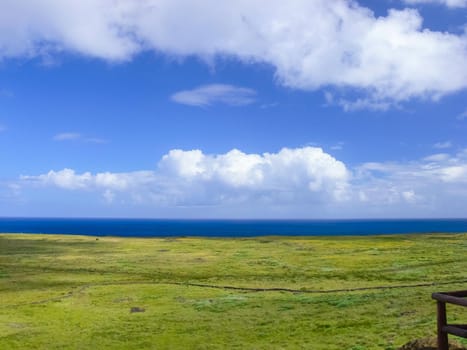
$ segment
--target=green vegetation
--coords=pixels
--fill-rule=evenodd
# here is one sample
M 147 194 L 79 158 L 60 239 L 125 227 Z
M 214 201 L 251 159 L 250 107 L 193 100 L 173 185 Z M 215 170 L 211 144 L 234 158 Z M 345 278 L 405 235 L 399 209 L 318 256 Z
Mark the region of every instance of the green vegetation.
M 246 239 L 169 238 L 153 239 L 44 235 L 2 234 L 0 238 L 0 349 L 226 349 L 308 349 L 343 350 L 396 349 L 411 340 L 435 335 L 436 307 L 431 298 L 431 292 L 467 289 L 467 234 L 378 236 L 374 237 L 266 237 Z M 467 322 L 467 310 L 448 306 L 450 321 Z M 268 290 L 276 287 L 294 291 Z

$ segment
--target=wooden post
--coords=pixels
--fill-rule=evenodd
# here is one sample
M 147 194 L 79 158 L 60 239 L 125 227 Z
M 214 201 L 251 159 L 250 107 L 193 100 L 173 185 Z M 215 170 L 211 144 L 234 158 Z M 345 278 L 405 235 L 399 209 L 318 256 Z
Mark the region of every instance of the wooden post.
M 448 339 L 448 335 L 444 330 L 444 328 L 447 324 L 446 310 L 446 306 L 445 302 L 437 301 L 437 321 L 438 343 L 438 350 L 449 350 Z

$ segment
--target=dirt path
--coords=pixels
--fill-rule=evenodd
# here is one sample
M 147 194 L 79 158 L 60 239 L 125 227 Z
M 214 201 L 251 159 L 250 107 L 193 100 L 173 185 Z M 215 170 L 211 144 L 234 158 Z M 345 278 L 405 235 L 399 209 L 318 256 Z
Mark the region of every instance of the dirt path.
M 295 289 L 275 287 L 269 288 L 240 287 L 236 286 L 204 284 L 199 283 L 181 282 L 146 281 L 126 281 L 106 282 L 85 284 L 63 295 L 51 298 L 44 299 L 27 303 L 23 303 L 11 305 L 4 305 L 3 308 L 13 308 L 22 306 L 44 304 L 50 302 L 58 301 L 70 298 L 92 287 L 120 285 L 171 285 L 191 287 L 229 290 L 233 290 L 249 292 L 281 292 L 296 293 L 319 294 L 324 294 L 350 292 L 364 291 L 393 289 L 414 288 L 449 285 L 467 283 L 467 279 L 461 280 L 437 282 L 384 286 L 361 287 L 355 288 L 333 289 L 323 290 L 301 289 Z
M 241 287 L 230 286 L 214 285 L 205 284 L 187 283 L 170 283 L 172 284 L 193 286 L 196 287 L 211 288 L 231 290 L 249 291 L 256 292 L 275 292 L 273 291 L 296 293 L 322 294 L 331 293 L 365 291 L 373 290 L 396 289 L 409 288 L 424 287 L 446 285 L 452 284 L 467 283 L 467 279 L 463 280 L 442 282 L 430 282 L 426 283 L 401 285 L 387 286 L 360 287 L 356 288 L 337 289 L 321 290 L 298 289 L 280 288 L 263 288 Z

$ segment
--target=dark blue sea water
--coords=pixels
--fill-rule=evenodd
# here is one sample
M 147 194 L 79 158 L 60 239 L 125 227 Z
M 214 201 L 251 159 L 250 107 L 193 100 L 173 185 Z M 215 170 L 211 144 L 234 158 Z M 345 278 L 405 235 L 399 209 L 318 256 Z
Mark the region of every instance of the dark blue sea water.
M 420 219 L 366 220 L 172 220 L 150 219 L 79 219 L 71 218 L 67 219 L 47 218 L 0 218 L 0 232 L 17 233 L 77 234 L 86 235 L 103 236 L 143 237 L 190 236 L 221 237 L 245 237 L 271 235 L 302 236 L 306 235 L 321 236 L 386 234 L 452 232 L 467 232 L 467 219 Z

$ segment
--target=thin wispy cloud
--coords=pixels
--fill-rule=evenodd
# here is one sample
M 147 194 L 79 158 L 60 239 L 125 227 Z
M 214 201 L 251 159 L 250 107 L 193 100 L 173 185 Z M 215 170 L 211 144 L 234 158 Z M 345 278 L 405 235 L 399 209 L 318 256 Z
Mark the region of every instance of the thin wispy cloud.
M 70 141 L 77 140 L 81 139 L 81 134 L 72 132 L 63 132 L 65 133 L 60 133 L 55 135 L 53 138 L 53 140 L 58 141 Z
M 392 107 L 398 106 L 395 102 L 387 100 L 381 100 L 370 98 L 359 98 L 354 100 L 341 98 L 334 103 L 341 107 L 342 107 L 344 111 L 348 112 L 352 112 L 361 110 L 382 111 L 386 111 Z
M 92 143 L 101 144 L 108 143 L 108 140 L 103 139 L 99 138 L 90 137 L 86 137 L 79 133 L 73 132 L 63 132 L 65 133 L 60 133 L 55 135 L 53 138 L 54 141 L 78 141 L 88 143 Z
M 423 158 L 423 161 L 428 162 L 440 162 L 448 160 L 450 157 L 451 156 L 447 153 L 436 153 L 438 154 L 433 154 Z
M 201 107 L 205 107 L 218 104 L 222 104 L 230 106 L 245 106 L 254 103 L 256 98 L 256 91 L 252 89 L 225 84 L 211 84 L 197 87 L 193 89 L 180 91 L 171 96 L 171 100 L 177 103 L 193 106 Z
M 394 102 L 387 99 L 375 99 L 371 97 L 359 98 L 354 99 L 344 98 L 337 97 L 335 94 L 329 91 L 325 91 L 324 94 L 325 103 L 323 105 L 324 107 L 337 106 L 341 107 L 345 112 L 353 112 L 363 110 L 367 110 L 381 112 L 387 111 L 391 108 L 398 107 L 398 103 Z
M 343 142 L 339 142 L 335 144 L 330 147 L 331 150 L 342 150 L 344 148 L 344 144 L 346 143 Z
M 444 149 L 451 148 L 453 145 L 451 141 L 447 141 L 443 142 L 434 143 L 433 148 L 438 149 Z
M 260 106 L 261 109 L 268 109 L 277 107 L 280 104 L 277 102 L 274 102 L 270 103 L 265 103 Z
M 435 4 L 444 5 L 451 8 L 462 8 L 467 7 L 467 0 L 403 0 L 404 3 L 412 5 L 421 4 Z

